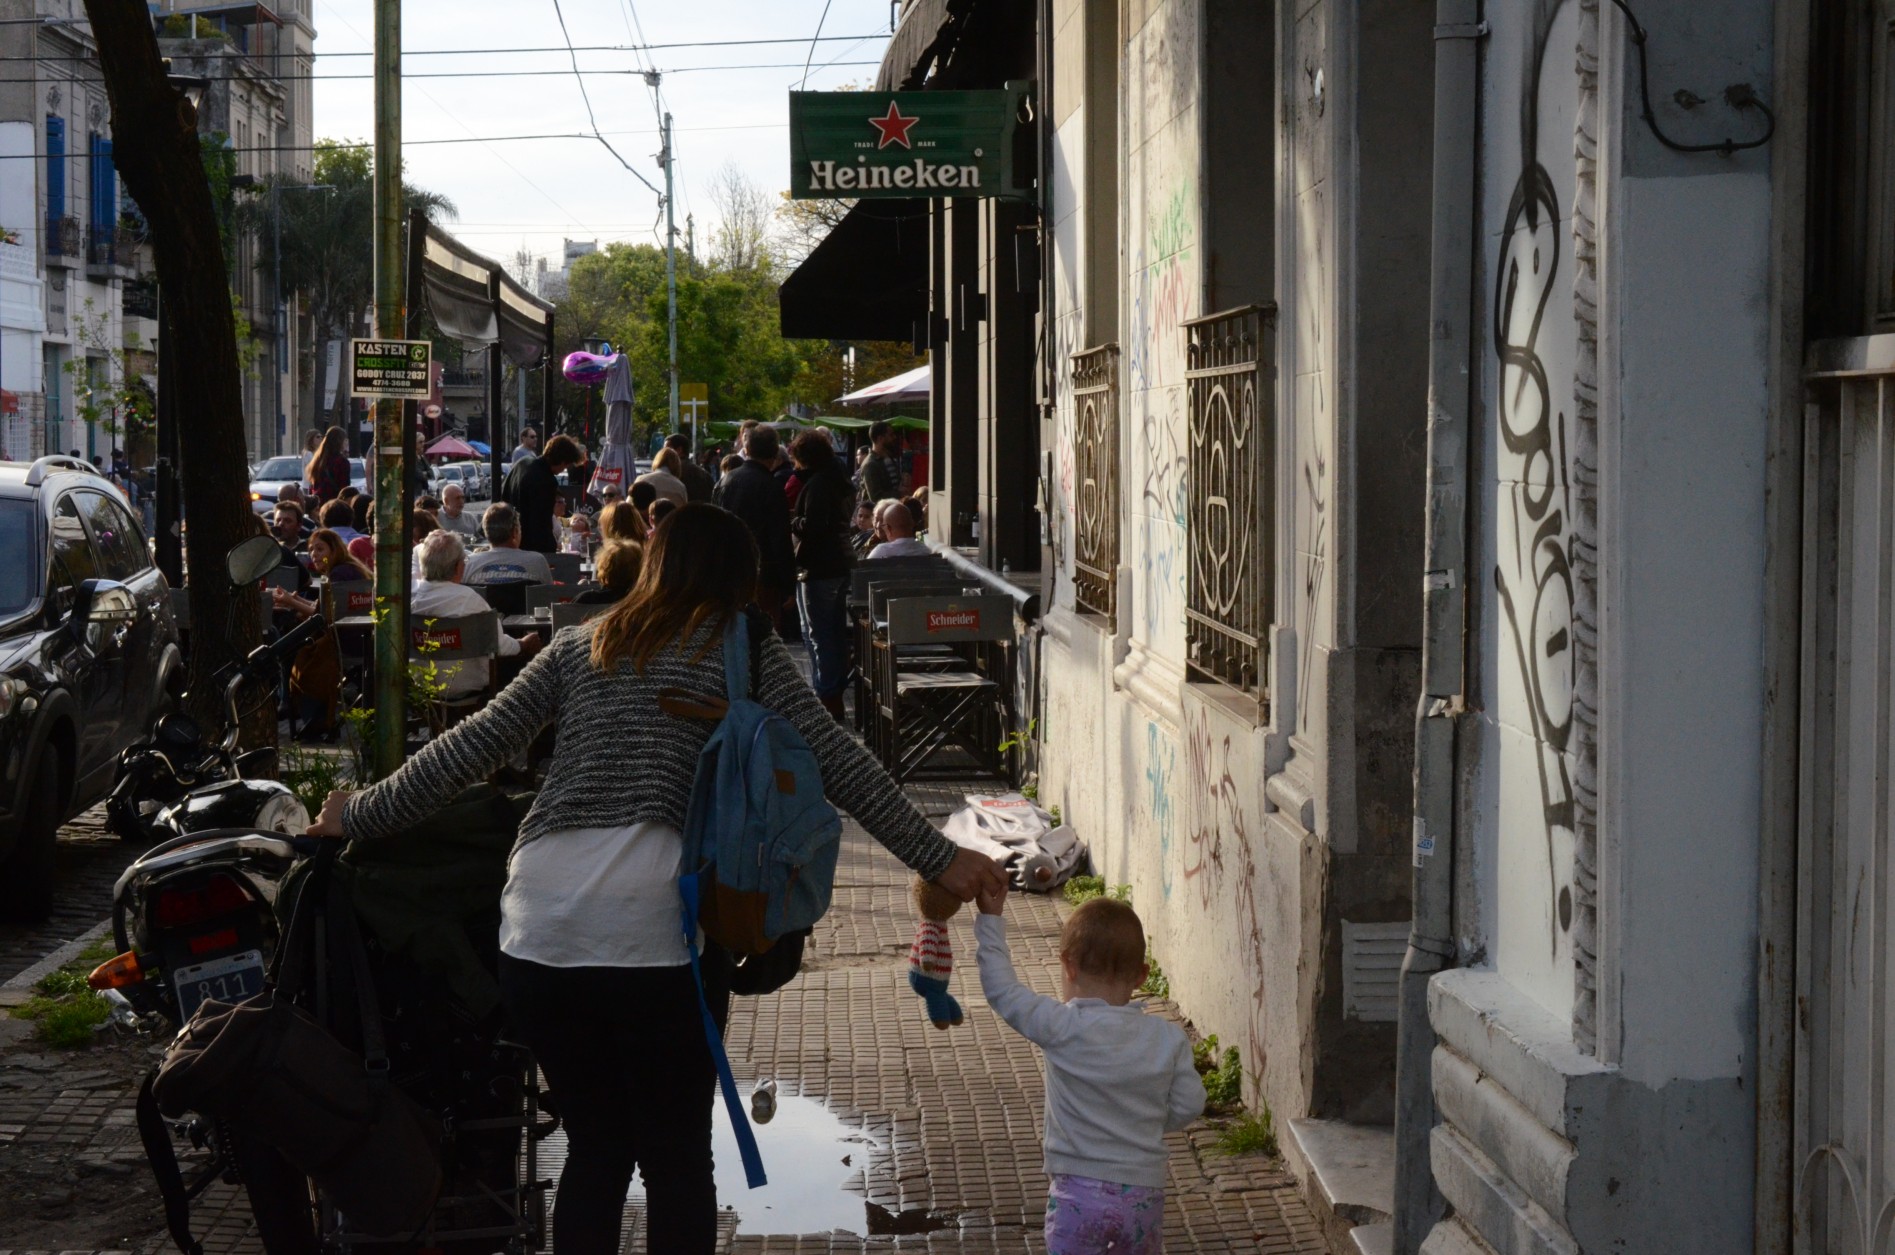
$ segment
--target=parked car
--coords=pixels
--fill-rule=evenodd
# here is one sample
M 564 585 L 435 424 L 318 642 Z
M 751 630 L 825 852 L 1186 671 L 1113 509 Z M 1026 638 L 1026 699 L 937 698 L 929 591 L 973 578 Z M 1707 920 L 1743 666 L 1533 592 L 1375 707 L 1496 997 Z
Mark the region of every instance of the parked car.
M 486 500 L 489 495 L 486 478 L 478 464 L 470 462 L 440 464 L 432 469 L 429 481 L 429 492 L 438 499 L 448 483 L 460 484 L 467 500 L 472 501 Z
M 0 913 L 12 918 L 42 918 L 51 907 L 55 838 L 60 825 L 110 792 L 121 750 L 143 737 L 154 712 L 166 702 L 183 665 L 168 585 L 151 560 L 143 530 L 109 482 L 75 459 L 53 455 L 31 464 L 0 462 L 0 601 Z
M 285 455 L 266 459 L 254 468 L 249 491 L 252 510 L 260 514 L 273 510 L 278 498 L 279 491 L 285 483 L 295 483 L 307 489 L 305 474 L 306 458 L 300 455 Z M 360 491 L 367 491 L 365 459 L 350 458 L 350 483 Z

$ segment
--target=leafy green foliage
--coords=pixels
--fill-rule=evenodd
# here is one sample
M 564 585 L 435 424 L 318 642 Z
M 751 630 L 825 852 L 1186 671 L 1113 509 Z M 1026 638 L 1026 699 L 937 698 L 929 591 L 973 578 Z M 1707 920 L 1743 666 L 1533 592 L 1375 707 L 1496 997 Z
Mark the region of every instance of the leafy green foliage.
M 1161 999 L 1168 999 L 1170 995 L 1169 979 L 1154 955 L 1148 950 L 1147 956 L 1148 972 L 1147 977 L 1137 992 L 1144 996 Z
M 286 746 L 279 753 L 278 779 L 293 791 L 311 816 L 318 815 L 324 802 L 332 791 L 349 787 L 354 782 L 347 761 L 339 755 L 305 747 Z
M 1227 1155 L 1258 1154 L 1274 1157 L 1279 1151 L 1271 1111 L 1266 1107 L 1259 1112 L 1246 1112 L 1220 1129 L 1217 1138 L 1217 1148 Z
M 1193 1045 L 1193 1062 L 1205 1085 L 1207 1113 L 1220 1114 L 1240 1108 L 1242 1104 L 1242 1086 L 1244 1077 L 1239 1052 L 1236 1047 L 1225 1048 L 1220 1055 L 1218 1037 L 1213 1033 Z
M 1103 878 L 1098 876 L 1074 876 L 1067 881 L 1063 892 L 1066 901 L 1075 907 L 1099 897 L 1108 896 L 1108 890 Z M 1131 887 L 1127 885 L 1118 885 L 1109 889 L 1109 896 L 1118 901 L 1131 902 Z
M 92 968 L 117 953 L 107 941 L 98 941 L 89 946 L 71 961 L 37 981 L 34 996 L 12 1011 L 13 1017 L 33 1022 L 36 1036 L 42 1044 L 61 1049 L 77 1049 L 91 1044 L 96 1027 L 105 1023 L 111 1016 L 111 1004 L 88 987 L 86 979 Z

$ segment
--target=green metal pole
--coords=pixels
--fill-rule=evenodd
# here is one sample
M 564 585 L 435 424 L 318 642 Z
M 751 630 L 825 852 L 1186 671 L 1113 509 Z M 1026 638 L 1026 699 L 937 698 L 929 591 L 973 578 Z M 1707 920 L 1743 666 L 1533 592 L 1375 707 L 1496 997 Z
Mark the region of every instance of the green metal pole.
M 679 431 L 680 396 L 677 328 L 676 235 L 673 208 L 673 174 L 672 119 L 668 111 L 663 118 L 663 148 L 665 179 L 666 255 L 668 302 L 668 366 L 669 382 L 668 433 Z M 694 420 L 692 452 L 696 453 L 696 424 Z
M 404 406 L 400 400 L 381 399 L 375 403 L 373 464 L 376 525 L 376 587 L 374 759 L 379 776 L 391 775 L 402 762 L 406 723 L 405 699 L 408 631 L 407 588 L 404 578 L 402 504 L 406 489 Z M 373 250 L 377 337 L 391 340 L 405 338 L 402 254 L 400 0 L 374 0 L 374 75 L 375 135 L 374 164 L 375 233 Z

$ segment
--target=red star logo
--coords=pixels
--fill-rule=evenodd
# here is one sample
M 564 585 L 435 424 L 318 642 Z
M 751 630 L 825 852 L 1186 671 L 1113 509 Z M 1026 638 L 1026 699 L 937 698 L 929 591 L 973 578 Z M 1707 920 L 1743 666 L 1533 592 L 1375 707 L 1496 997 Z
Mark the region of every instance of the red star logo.
M 912 148 L 908 135 L 909 129 L 920 119 L 911 116 L 905 117 L 900 113 L 898 104 L 891 101 L 886 115 L 880 118 L 870 117 L 868 122 L 880 131 L 881 135 L 877 146 L 878 150 L 896 142 L 905 148 Z

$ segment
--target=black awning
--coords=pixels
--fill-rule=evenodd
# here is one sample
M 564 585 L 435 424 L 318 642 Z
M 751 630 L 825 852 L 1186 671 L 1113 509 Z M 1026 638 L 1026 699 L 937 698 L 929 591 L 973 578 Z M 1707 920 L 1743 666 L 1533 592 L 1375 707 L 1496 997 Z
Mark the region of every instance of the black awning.
M 898 26 L 885 50 L 874 88 L 879 91 L 913 90 L 921 86 L 935 59 L 936 47 L 944 28 L 955 14 L 950 11 L 968 8 L 967 0 L 913 0 L 904 7 Z
M 929 305 L 928 272 L 929 220 L 926 200 L 891 199 L 858 202 L 780 287 L 780 325 L 783 336 L 790 338 L 921 342 Z

